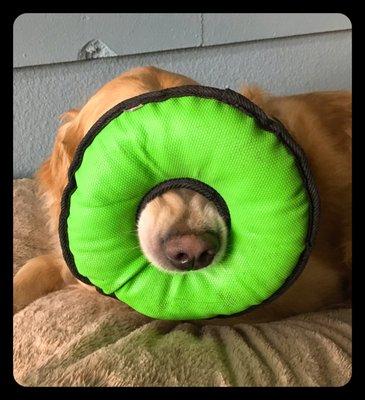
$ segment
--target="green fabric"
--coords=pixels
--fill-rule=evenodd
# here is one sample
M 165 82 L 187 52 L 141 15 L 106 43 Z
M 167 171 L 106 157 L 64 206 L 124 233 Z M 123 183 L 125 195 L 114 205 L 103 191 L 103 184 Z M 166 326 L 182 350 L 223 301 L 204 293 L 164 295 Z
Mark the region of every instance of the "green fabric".
M 274 134 L 261 129 L 254 118 L 218 100 L 187 96 L 147 104 L 123 113 L 107 124 L 85 151 L 82 163 L 75 175 L 77 187 L 71 197 L 68 224 L 69 245 L 79 272 L 107 294 L 114 293 L 119 299 L 138 311 L 152 317 L 164 319 L 196 319 L 236 313 L 262 302 L 278 290 L 293 270 L 304 248 L 308 226 L 309 200 L 293 156 Z M 188 177 L 197 179 L 216 189 L 225 200 L 230 211 L 232 223 L 231 251 L 220 263 L 196 271 L 180 272 L 163 271 L 150 263 L 141 252 L 136 234 L 135 217 L 138 204 L 145 193 L 160 182 L 170 179 Z

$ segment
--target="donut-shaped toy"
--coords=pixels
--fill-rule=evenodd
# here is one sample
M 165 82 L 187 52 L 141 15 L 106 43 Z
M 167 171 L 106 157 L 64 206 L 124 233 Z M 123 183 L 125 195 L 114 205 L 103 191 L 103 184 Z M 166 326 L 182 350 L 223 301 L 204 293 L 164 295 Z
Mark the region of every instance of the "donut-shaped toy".
M 112 108 L 95 123 L 78 146 L 69 170 L 68 183 L 63 193 L 59 229 L 60 240 L 64 257 L 70 269 L 78 279 L 95 287 L 102 293 L 116 298 L 143 314 L 158 319 L 187 320 L 229 316 L 248 311 L 275 298 L 291 285 L 303 270 L 310 253 L 318 224 L 319 202 L 313 178 L 302 150 L 280 122 L 269 117 L 258 107 L 243 96 L 231 90 L 189 85 L 144 94 L 124 101 Z M 136 231 L 136 224 L 143 207 L 152 199 L 170 189 L 180 187 L 195 190 L 214 202 L 229 231 L 228 251 L 220 262 L 197 270 L 185 271 L 171 271 L 152 264 L 141 251 Z

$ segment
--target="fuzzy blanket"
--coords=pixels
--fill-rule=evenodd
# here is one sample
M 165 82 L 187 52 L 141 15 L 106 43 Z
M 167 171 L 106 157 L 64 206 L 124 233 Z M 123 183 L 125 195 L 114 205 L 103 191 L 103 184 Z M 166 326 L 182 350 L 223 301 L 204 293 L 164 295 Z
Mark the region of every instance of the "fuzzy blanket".
M 50 294 L 32 303 L 14 316 L 14 378 L 23 386 L 340 386 L 346 384 L 351 377 L 351 309 L 339 309 L 302 315 L 276 322 L 229 326 L 201 325 L 190 323 L 153 320 L 143 316 L 117 301 L 87 290 L 78 286 L 70 286 L 65 289 Z M 34 181 L 29 179 L 14 180 L 14 272 L 30 258 L 48 252 L 48 248 L 45 221 L 36 196 Z

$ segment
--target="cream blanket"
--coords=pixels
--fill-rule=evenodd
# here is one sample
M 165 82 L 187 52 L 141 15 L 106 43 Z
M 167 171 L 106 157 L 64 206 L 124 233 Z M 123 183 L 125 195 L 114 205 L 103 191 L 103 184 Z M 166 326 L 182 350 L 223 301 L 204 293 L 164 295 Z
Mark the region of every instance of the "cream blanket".
M 152 320 L 139 314 L 128 307 L 114 300 L 76 286 L 70 287 L 50 294 L 34 302 L 14 316 L 14 376 L 18 383 L 27 386 L 338 386 L 346 384 L 351 376 L 351 309 L 340 309 L 303 315 L 276 322 L 253 324 L 238 324 L 232 327 L 211 325 L 201 326 L 189 323 Z M 28 259 L 48 251 L 46 228 L 34 189 L 34 181 L 27 179 L 14 181 L 14 272 Z

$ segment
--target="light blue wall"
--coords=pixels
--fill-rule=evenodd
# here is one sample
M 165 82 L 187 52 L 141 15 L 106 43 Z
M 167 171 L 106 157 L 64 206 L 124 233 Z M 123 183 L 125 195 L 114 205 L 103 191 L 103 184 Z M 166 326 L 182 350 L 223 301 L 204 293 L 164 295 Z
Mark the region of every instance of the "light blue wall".
M 58 62 L 74 56 L 67 50 L 73 47 L 65 42 L 61 59 L 56 59 L 54 55 L 47 61 L 45 52 L 34 52 L 33 61 L 26 66 L 14 68 L 14 177 L 24 177 L 32 175 L 41 162 L 51 151 L 58 124 L 58 116 L 68 109 L 82 105 L 94 91 L 107 81 L 133 67 L 143 65 L 153 65 L 189 76 L 203 84 L 222 88 L 227 86 L 237 90 L 244 83 L 256 83 L 276 94 L 287 94 L 319 90 L 351 89 L 351 30 L 347 29 L 349 22 L 344 16 L 336 21 L 322 18 L 322 29 L 311 27 L 316 33 L 297 35 L 294 26 L 294 20 L 289 21 L 285 29 L 279 29 L 278 22 L 272 17 L 259 15 L 262 24 L 266 20 L 267 29 L 256 30 L 244 29 L 240 33 L 238 17 L 234 16 L 227 20 L 227 16 L 206 15 L 198 22 L 207 24 L 207 18 L 211 18 L 211 30 L 193 32 L 193 36 L 186 36 L 190 41 L 196 33 L 198 45 L 184 45 L 184 41 L 178 40 L 169 45 L 161 41 L 159 50 L 141 54 L 132 54 L 94 60 L 66 62 Z M 13 32 L 21 44 L 21 35 L 26 33 L 19 28 L 16 36 L 16 21 Z M 27 64 L 20 55 L 13 65 Z M 14 47 L 21 56 L 22 50 L 14 39 Z M 206 44 L 201 47 L 201 34 L 204 34 Z M 231 29 L 221 29 L 231 21 Z M 116 54 L 121 51 L 120 48 L 112 51 Z M 176 47 L 172 50 L 166 50 L 169 46 Z M 189 14 L 193 21 L 195 15 Z M 137 42 L 142 46 L 143 41 Z
M 182 14 L 160 13 L 148 14 L 144 13 L 124 14 L 109 13 L 87 14 L 74 13 L 70 14 L 55 14 L 27 13 L 19 16 L 14 23 L 14 67 L 18 67 L 72 61 L 103 56 L 130 55 L 167 50 L 206 46 L 292 36 L 298 35 L 351 29 L 351 23 L 347 17 L 342 14 L 332 13 L 293 13 L 287 14 L 243 13 L 186 13 Z

